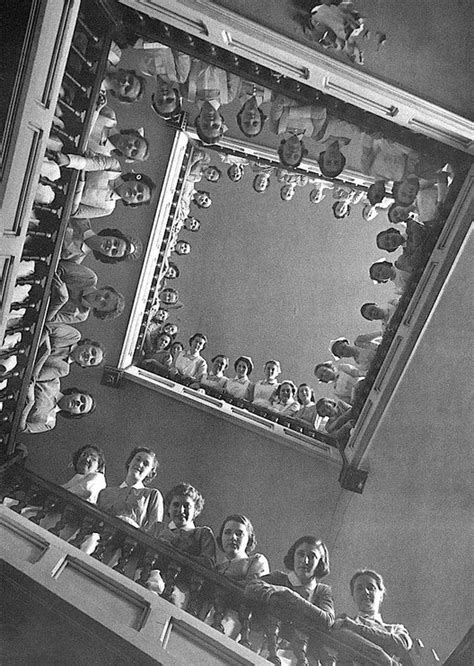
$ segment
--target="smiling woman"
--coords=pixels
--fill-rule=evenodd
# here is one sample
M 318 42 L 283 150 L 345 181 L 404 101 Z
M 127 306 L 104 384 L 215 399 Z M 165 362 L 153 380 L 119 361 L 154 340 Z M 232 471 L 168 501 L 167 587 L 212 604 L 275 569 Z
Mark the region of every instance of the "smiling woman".
M 350 340 L 367 333 L 383 333 L 378 319 L 371 325 L 359 312 L 364 302 L 384 305 L 394 298 L 393 285 L 375 286 L 369 276 L 369 267 L 380 258 L 375 236 L 387 226 L 386 207 L 397 193 L 412 195 L 411 180 L 431 177 L 449 161 L 448 178 L 463 173 L 466 163 L 461 153 L 332 97 L 320 91 L 307 89 L 276 73 L 216 51 L 177 31 L 177 44 L 172 44 L 173 30 L 165 33 L 166 48 L 159 45 L 162 28 L 160 22 L 146 19 L 136 28 L 145 32 L 149 47 L 128 49 L 122 55 L 122 66 L 142 72 L 143 58 L 161 59 L 167 48 L 174 64 L 173 97 L 186 114 L 188 140 L 196 158 L 169 166 L 181 171 L 178 187 L 166 195 L 175 199 L 169 222 L 171 232 L 167 246 L 163 244 L 164 263 L 145 268 L 153 272 L 158 285 L 143 297 L 165 308 L 174 298 L 180 306 L 176 322 L 180 331 L 206 330 L 211 341 L 210 358 L 219 352 L 231 359 L 250 354 L 260 368 L 269 356 L 280 359 L 284 377 L 291 377 L 297 384 L 311 381 L 315 365 L 328 361 L 328 343 L 343 331 Z M 158 125 L 153 111 L 133 109 L 141 125 L 153 124 L 154 132 L 170 133 L 170 118 Z M 207 169 L 221 161 L 226 166 L 221 177 L 206 182 L 206 192 L 196 189 L 200 180 L 207 179 Z M 315 399 L 332 395 L 332 386 L 312 380 Z M 201 205 L 213 204 L 199 211 L 200 232 L 190 241 L 191 220 Z M 385 195 L 369 204 L 366 192 L 376 182 Z M 166 262 L 171 252 L 180 276 L 165 277 Z M 179 60 L 190 65 L 178 81 L 176 65 Z M 209 148 L 194 144 L 196 137 L 212 142 Z M 365 205 L 370 205 L 371 221 L 364 215 Z M 203 124 L 214 135 L 202 137 Z M 166 282 L 173 278 L 173 299 Z M 151 315 L 147 311 L 143 324 L 145 329 Z M 156 91 L 160 90 L 160 80 L 155 78 Z M 435 216 L 447 211 L 434 208 Z M 186 50 L 177 48 L 180 39 Z

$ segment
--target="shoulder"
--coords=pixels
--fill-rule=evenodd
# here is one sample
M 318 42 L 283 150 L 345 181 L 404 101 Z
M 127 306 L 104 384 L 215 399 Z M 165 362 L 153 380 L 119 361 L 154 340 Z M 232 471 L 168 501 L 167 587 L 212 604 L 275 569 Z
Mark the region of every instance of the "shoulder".
M 290 583 L 287 574 L 281 571 L 274 571 L 262 577 L 261 581 L 262 580 L 273 585 L 278 585 L 283 586 L 290 587 Z

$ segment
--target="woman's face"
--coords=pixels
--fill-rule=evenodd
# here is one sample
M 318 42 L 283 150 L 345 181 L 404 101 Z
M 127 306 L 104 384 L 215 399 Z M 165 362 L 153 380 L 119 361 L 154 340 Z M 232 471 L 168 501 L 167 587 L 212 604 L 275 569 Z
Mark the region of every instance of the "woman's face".
M 285 165 L 292 166 L 297 166 L 301 162 L 303 155 L 304 147 L 300 139 L 297 135 L 294 134 L 288 138 L 283 145 L 281 151 L 282 161 Z
M 161 292 L 160 299 L 166 304 L 175 304 L 178 300 L 178 295 L 176 291 L 172 289 L 166 289 Z
M 117 149 L 126 159 L 141 161 L 145 158 L 147 151 L 147 144 L 144 138 L 133 133 L 116 134 L 115 138 L 112 142 Z
M 222 546 L 224 554 L 226 555 L 228 559 L 242 558 L 247 556 L 246 551 L 249 539 L 249 534 L 246 526 L 242 523 L 233 520 L 225 523 L 225 524 L 222 534 Z
M 100 462 L 100 458 L 98 453 L 95 449 L 91 447 L 86 447 L 81 453 L 76 463 L 75 469 L 78 474 L 87 474 L 95 472 L 98 472 Z
M 185 221 L 185 225 L 184 223 L 185 228 L 193 232 L 197 232 L 200 228 L 201 224 L 199 220 L 197 218 L 193 217 L 187 217 Z
M 151 198 L 151 192 L 148 185 L 140 180 L 132 180 L 128 181 L 122 181 L 115 189 L 115 191 L 125 203 L 132 205 L 142 204 L 148 202 Z
M 180 343 L 174 343 L 172 346 L 171 351 L 173 358 L 176 358 L 180 353 L 184 351 L 184 346 Z
M 195 501 L 190 497 L 186 495 L 181 496 L 174 496 L 171 501 L 169 506 L 168 513 L 171 521 L 173 521 L 177 528 L 180 528 L 188 526 L 192 523 L 196 515 Z
M 176 324 L 172 323 L 168 323 L 163 327 L 163 331 L 169 336 L 174 336 L 176 335 L 178 331 L 178 327 Z
M 217 167 L 211 165 L 204 169 L 203 174 L 206 179 L 210 182 L 217 182 L 220 178 L 221 173 Z
M 322 406 L 318 407 L 320 415 L 324 417 L 331 417 L 337 415 L 337 407 L 335 401 L 327 399 Z
M 226 359 L 222 356 L 218 356 L 215 360 L 212 365 L 212 371 L 214 375 L 219 376 L 223 373 L 227 366 Z
M 376 580 L 371 575 L 363 574 L 355 578 L 353 590 L 353 597 L 359 612 L 368 613 L 378 613 L 383 600 L 383 592 L 379 588 Z
M 233 182 L 237 182 L 241 180 L 244 174 L 244 170 L 242 165 L 234 164 L 229 167 L 228 171 L 228 175 L 229 179 Z
M 177 91 L 174 89 L 172 84 L 157 76 L 157 88 L 153 100 L 155 106 L 160 113 L 172 113 L 178 107 L 178 98 Z
M 193 337 L 190 344 L 190 349 L 191 353 L 198 353 L 204 349 L 206 343 L 205 339 L 201 336 L 198 335 Z
M 93 401 L 91 396 L 80 393 L 73 393 L 64 395 L 58 400 L 58 405 L 61 410 L 74 415 L 86 414 L 90 412 L 93 406 Z
M 143 483 L 147 478 L 149 474 L 153 471 L 155 464 L 155 458 L 151 453 L 140 451 L 133 458 L 129 464 L 126 480 L 128 485 L 133 485 L 137 483 Z
M 211 198 L 208 194 L 203 192 L 200 192 L 195 195 L 195 200 L 196 204 L 200 206 L 202 208 L 207 208 L 211 206 L 212 202 Z
M 324 189 L 321 187 L 317 187 L 312 190 L 311 191 L 309 197 L 310 202 L 316 204 L 321 202 L 324 197 Z
M 162 351 L 167 349 L 171 342 L 171 338 L 168 334 L 164 333 L 159 336 L 156 343 L 156 350 L 158 351 Z
M 277 364 L 273 362 L 270 362 L 265 365 L 264 372 L 265 377 L 268 381 L 273 380 L 275 380 L 278 375 L 280 374 L 280 370 Z
M 101 238 L 99 251 L 102 255 L 113 258 L 120 258 L 124 256 L 127 249 L 127 245 L 124 239 L 118 238 L 114 236 L 102 236 Z
M 102 349 L 93 344 L 87 343 L 77 345 L 71 353 L 70 356 L 74 362 L 84 368 L 100 365 L 103 359 L 103 353 Z
M 178 241 L 176 244 L 175 249 L 176 253 L 180 255 L 186 255 L 190 253 L 191 249 L 191 245 L 186 241 Z
M 280 399 L 283 404 L 287 404 L 289 401 L 293 399 L 293 395 L 292 386 L 288 383 L 283 383 L 281 384 L 280 389 Z
M 239 361 L 236 366 L 236 371 L 238 378 L 242 378 L 246 377 L 248 372 L 248 368 L 247 364 L 243 361 Z
M 259 134 L 262 128 L 262 119 L 255 96 L 251 96 L 244 104 L 242 113 L 240 117 L 240 122 L 244 133 L 248 136 L 255 136 Z
M 315 374 L 319 381 L 326 383 L 333 381 L 336 377 L 335 371 L 329 367 L 323 366 L 319 368 Z
M 297 547 L 294 554 L 294 565 L 293 569 L 296 575 L 302 584 L 306 584 L 315 578 L 317 567 L 321 558 L 321 554 L 318 546 L 304 542 Z
M 157 322 L 162 323 L 166 321 L 169 316 L 169 312 L 163 308 L 159 308 L 156 313 L 155 318 Z
M 302 405 L 308 405 L 311 401 L 311 394 L 312 392 L 310 387 L 308 386 L 300 386 L 298 390 L 298 396 Z
M 98 312 L 112 312 L 117 308 L 118 300 L 117 295 L 106 288 L 100 288 L 84 297 L 89 307 Z
M 177 277 L 177 271 L 175 266 L 169 266 L 166 272 L 165 277 L 167 279 L 176 279 Z

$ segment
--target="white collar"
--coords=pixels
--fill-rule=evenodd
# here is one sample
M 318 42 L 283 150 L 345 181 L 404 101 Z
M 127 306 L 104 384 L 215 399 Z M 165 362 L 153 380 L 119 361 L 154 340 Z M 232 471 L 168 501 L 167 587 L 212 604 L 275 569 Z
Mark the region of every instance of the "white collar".
M 175 525 L 174 521 L 170 521 L 168 525 L 168 529 L 171 531 L 177 530 L 186 531 L 191 531 L 195 529 L 195 525 L 193 521 L 192 521 L 185 526 L 179 528 Z
M 295 587 L 303 587 L 307 589 L 312 591 L 316 588 L 317 582 L 316 578 L 312 578 L 308 583 L 304 584 L 301 582 L 294 571 L 289 571 L 288 578 L 291 584 Z
M 144 486 L 143 482 L 139 481 L 132 485 L 133 486 L 128 486 L 128 485 L 125 480 L 119 487 L 120 488 L 126 488 L 128 487 L 138 489 L 142 489 L 145 487 Z

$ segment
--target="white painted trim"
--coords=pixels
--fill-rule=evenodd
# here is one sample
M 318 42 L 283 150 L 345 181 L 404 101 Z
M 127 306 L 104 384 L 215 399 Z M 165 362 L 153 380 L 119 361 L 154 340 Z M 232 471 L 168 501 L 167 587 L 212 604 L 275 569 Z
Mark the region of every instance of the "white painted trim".
M 200 38 L 255 62 L 276 70 L 284 75 L 298 80 L 311 87 L 328 93 L 408 128 L 418 131 L 461 150 L 474 154 L 474 123 L 461 116 L 385 82 L 371 75 L 270 30 L 208 0 L 121 0 L 122 3 L 157 18 Z
M 230 404 L 207 395 L 173 381 L 159 376 L 133 365 L 126 368 L 124 373 L 126 378 L 150 389 L 201 410 L 257 433 L 262 436 L 271 439 L 312 457 L 326 460 L 332 464 L 341 465 L 340 452 L 335 448 L 289 429 L 279 424 L 266 419 Z
M 178 179 L 188 142 L 188 136 L 183 132 L 177 131 L 175 136 L 155 213 L 153 224 L 150 234 L 135 296 L 117 367 L 121 369 L 125 368 L 132 363 L 141 323 L 144 316 L 153 278 L 158 260 L 163 237 L 166 228 L 172 202 L 177 185 Z

